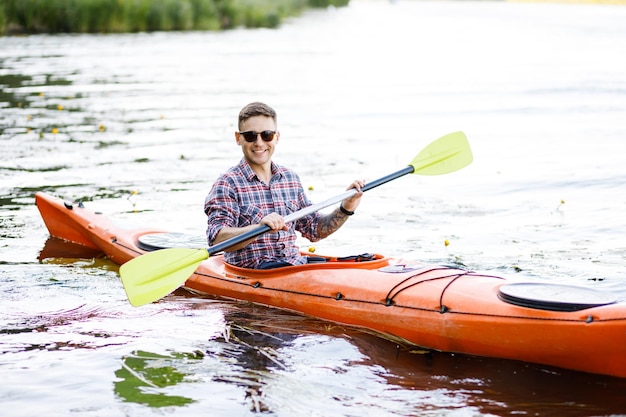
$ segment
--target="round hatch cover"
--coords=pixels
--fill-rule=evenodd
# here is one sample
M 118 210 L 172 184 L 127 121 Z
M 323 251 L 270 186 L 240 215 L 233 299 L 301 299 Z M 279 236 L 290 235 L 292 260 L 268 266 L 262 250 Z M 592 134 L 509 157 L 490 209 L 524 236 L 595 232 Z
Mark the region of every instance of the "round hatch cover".
M 613 304 L 618 300 L 610 294 L 602 291 L 581 287 L 567 285 L 540 283 L 513 283 L 500 286 L 498 297 L 502 300 L 511 304 L 531 308 L 555 311 L 571 312 L 604 305 Z
M 180 233 L 152 233 L 143 235 L 138 238 L 138 246 L 142 249 L 148 251 L 170 248 L 186 248 L 197 249 L 206 248 L 208 245 L 205 237 Z

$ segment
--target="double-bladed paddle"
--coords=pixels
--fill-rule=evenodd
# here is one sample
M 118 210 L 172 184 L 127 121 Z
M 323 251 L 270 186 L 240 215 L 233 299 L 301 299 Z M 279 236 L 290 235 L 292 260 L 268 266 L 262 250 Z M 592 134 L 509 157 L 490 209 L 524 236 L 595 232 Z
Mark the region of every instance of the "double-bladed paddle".
M 199 266 L 201 262 L 210 256 L 272 230 L 266 225 L 261 225 L 255 229 L 204 249 L 170 248 L 147 253 L 129 261 L 120 267 L 120 276 L 130 303 L 135 306 L 139 306 L 156 301 L 183 285 Z M 408 174 L 431 175 L 441 175 L 456 171 L 470 164 L 474 158 L 465 134 L 461 132 L 455 132 L 437 139 L 424 148 L 407 167 L 379 179 L 366 183 L 362 190 L 364 192 Z M 307 207 L 285 216 L 285 222 L 289 223 L 346 199 L 358 193 L 354 188 L 327 200 Z

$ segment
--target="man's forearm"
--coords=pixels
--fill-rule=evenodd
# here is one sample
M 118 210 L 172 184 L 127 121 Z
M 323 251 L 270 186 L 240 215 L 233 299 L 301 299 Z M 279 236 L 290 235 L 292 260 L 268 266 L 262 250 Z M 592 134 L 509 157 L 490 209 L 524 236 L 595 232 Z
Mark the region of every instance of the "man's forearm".
M 339 208 L 337 208 L 331 213 L 322 217 L 319 222 L 317 228 L 318 234 L 321 239 L 325 238 L 340 228 L 347 220 L 349 216 L 341 212 Z
M 233 238 L 251 230 L 258 227 L 260 225 L 251 225 L 243 227 L 229 227 L 225 226 L 221 228 L 214 240 L 212 244 L 215 245 L 227 240 Z M 232 246 L 225 250 L 229 252 L 241 249 L 251 243 L 257 237 L 255 237 L 236 245 Z

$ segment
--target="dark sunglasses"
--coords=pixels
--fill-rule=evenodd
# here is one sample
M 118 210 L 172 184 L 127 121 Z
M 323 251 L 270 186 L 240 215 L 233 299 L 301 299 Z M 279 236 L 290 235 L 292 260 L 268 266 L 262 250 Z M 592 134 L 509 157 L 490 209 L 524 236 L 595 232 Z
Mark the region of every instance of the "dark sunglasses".
M 258 135 L 261 135 L 262 140 L 266 142 L 270 142 L 274 139 L 276 132 L 270 130 L 266 130 L 261 132 L 251 131 L 239 132 L 239 134 L 243 136 L 246 142 L 251 143 L 256 142 Z

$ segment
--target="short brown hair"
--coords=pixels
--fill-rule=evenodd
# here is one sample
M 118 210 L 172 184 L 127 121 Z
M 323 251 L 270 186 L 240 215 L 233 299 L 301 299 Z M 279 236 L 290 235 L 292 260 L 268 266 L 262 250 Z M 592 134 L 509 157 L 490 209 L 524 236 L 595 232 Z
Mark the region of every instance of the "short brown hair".
M 244 122 L 248 119 L 255 116 L 263 116 L 270 117 L 274 120 L 275 124 L 277 120 L 277 115 L 274 109 L 268 105 L 264 103 L 260 102 L 252 102 L 243 107 L 240 112 L 238 118 L 238 128 L 241 129 Z

